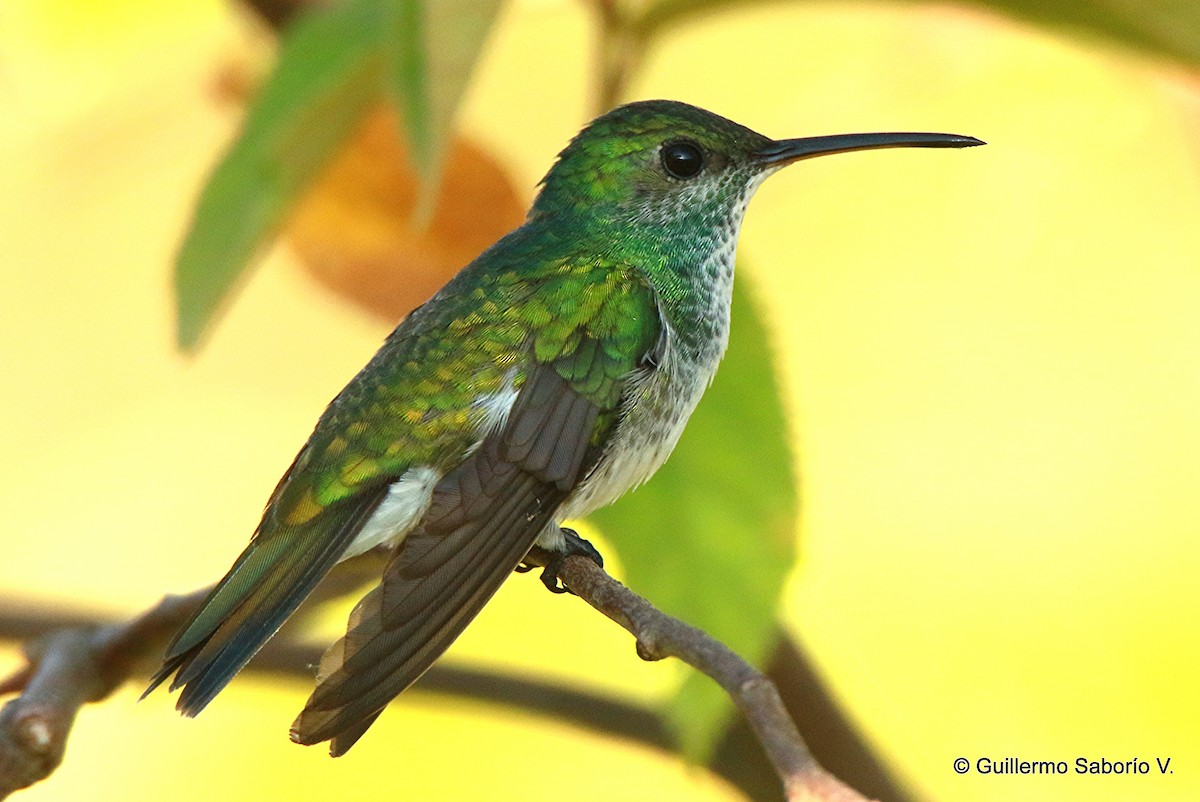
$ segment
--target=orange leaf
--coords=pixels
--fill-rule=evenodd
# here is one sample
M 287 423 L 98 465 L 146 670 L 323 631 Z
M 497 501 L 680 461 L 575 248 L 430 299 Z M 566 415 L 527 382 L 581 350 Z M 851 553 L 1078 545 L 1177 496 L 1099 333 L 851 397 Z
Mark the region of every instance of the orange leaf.
M 506 174 L 488 155 L 463 139 L 455 139 L 448 151 L 435 209 L 428 227 L 418 228 L 412 222 L 418 191 L 418 174 L 412 169 L 397 128 L 394 112 L 382 107 L 368 115 L 357 132 L 299 204 L 284 234 L 308 271 L 325 286 L 371 312 L 394 322 L 424 301 L 462 267 L 494 241 L 523 222 L 524 205 Z

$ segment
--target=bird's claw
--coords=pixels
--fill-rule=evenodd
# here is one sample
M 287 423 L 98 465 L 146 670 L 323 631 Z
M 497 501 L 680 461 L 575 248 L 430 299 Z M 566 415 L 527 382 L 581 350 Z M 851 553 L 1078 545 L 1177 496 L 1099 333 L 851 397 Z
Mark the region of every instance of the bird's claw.
M 562 558 L 557 558 L 549 565 L 545 567 L 540 576 L 540 580 L 549 591 L 556 594 L 572 593 L 568 587 L 562 584 L 557 574 Z
M 571 593 L 570 589 L 561 583 L 559 575 L 563 562 L 567 557 L 579 555 L 590 559 L 602 568 L 604 564 L 603 557 L 591 543 L 572 530 L 564 528 L 561 531 L 565 544 L 561 551 L 551 551 L 535 546 L 525 560 L 515 570 L 522 573 L 527 572 L 538 566 L 544 567 L 540 579 L 547 589 L 556 594 Z

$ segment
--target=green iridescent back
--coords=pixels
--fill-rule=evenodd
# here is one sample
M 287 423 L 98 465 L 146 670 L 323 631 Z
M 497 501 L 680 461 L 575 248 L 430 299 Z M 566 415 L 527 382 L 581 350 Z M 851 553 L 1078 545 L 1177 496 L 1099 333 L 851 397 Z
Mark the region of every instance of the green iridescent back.
M 616 421 L 622 384 L 659 337 L 658 313 L 653 293 L 641 272 L 632 266 L 613 264 L 567 245 L 558 238 L 528 226 L 500 241 L 403 322 L 373 359 L 330 405 L 270 503 L 267 519 L 282 526 L 303 524 L 334 503 L 383 478 L 394 479 L 413 466 L 431 466 L 441 473 L 453 467 L 479 441 L 487 413 L 486 398 L 521 388 L 532 362 L 549 363 L 578 392 L 601 409 L 591 439 L 596 446 Z

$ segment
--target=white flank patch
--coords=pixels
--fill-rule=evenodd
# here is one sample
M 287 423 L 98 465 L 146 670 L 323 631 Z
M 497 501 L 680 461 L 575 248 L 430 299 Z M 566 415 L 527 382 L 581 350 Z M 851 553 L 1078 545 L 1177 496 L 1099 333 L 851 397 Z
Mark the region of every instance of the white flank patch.
M 551 520 L 546 527 L 539 535 L 536 541 L 537 546 L 552 552 L 561 552 L 566 550 L 565 539 L 559 521 Z
M 394 547 L 400 544 L 409 530 L 418 523 L 430 504 L 432 491 L 442 476 L 430 467 L 411 468 L 391 485 L 386 496 L 342 555 L 342 560 L 359 555 L 383 543 Z M 509 371 L 501 388 L 495 392 L 478 396 L 473 402 L 473 407 L 482 411 L 482 419 L 479 424 L 479 439 L 464 457 L 472 453 L 486 435 L 504 425 L 517 396 L 514 385 L 516 369 Z
M 480 440 L 504 426 L 517 396 L 517 392 L 514 387 L 516 369 L 512 368 L 505 374 L 503 386 L 496 392 L 477 396 L 472 403 L 472 406 L 483 411 L 483 418 L 480 424 L 478 432 Z
M 424 514 L 430 504 L 433 488 L 442 477 L 430 467 L 418 467 L 410 469 L 391 485 L 385 497 L 348 547 L 340 559 L 344 560 L 363 553 L 385 542 L 396 546 Z

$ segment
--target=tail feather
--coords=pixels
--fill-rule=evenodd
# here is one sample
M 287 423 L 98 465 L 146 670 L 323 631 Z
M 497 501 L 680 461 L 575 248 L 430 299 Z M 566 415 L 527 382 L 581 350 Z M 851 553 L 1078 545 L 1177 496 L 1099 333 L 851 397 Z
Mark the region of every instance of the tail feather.
M 258 535 L 168 648 L 162 666 L 152 678 L 143 698 L 173 674 L 170 690 L 182 688 L 176 707 L 183 715 L 194 716 L 201 712 L 278 630 L 340 558 L 387 491 L 386 482 L 372 491 L 358 495 L 301 526 Z

